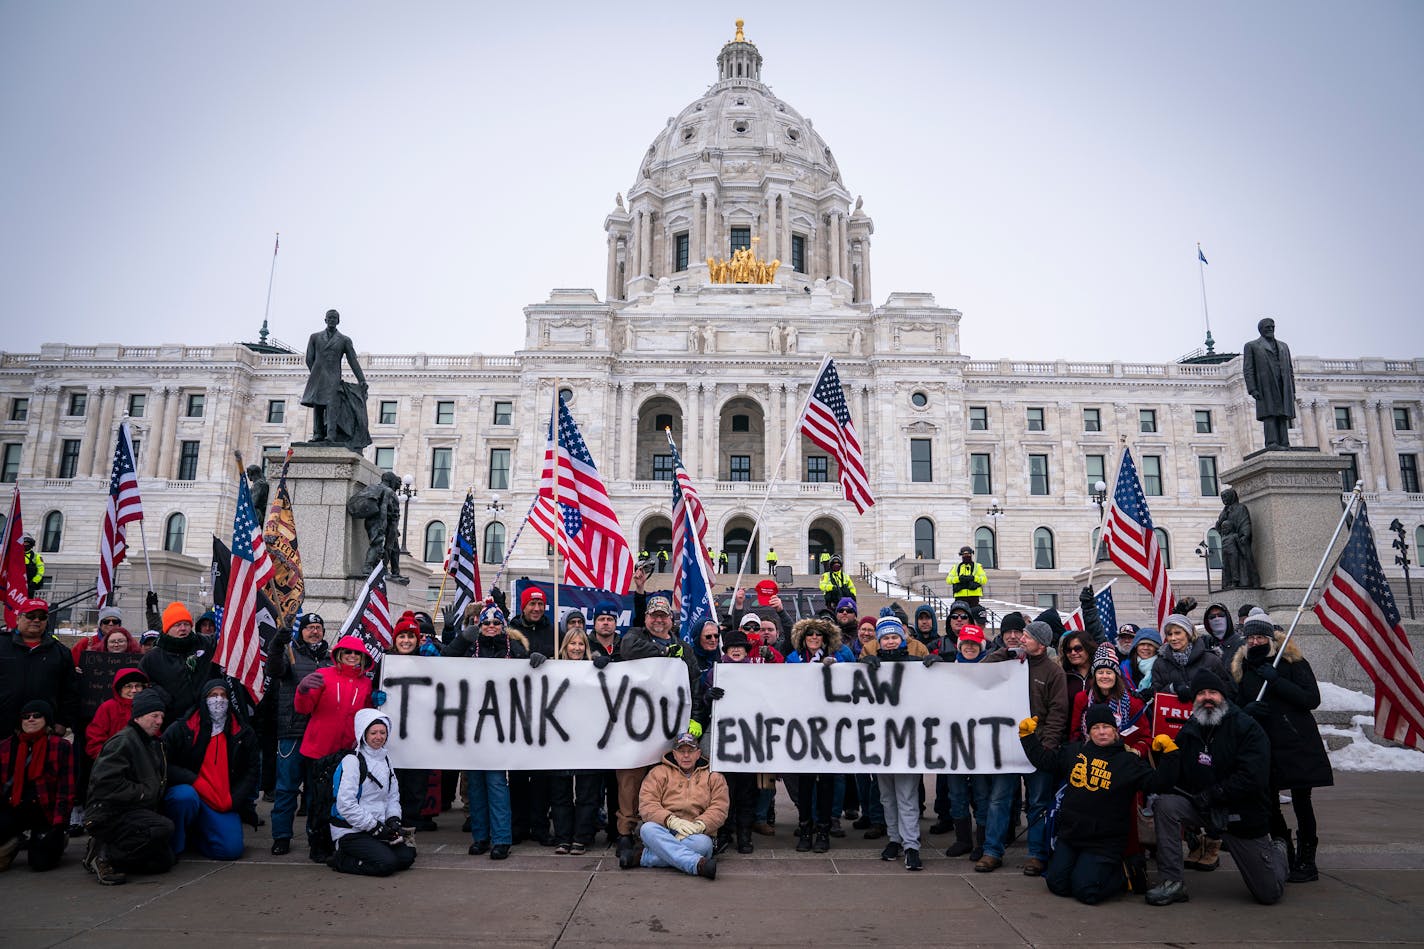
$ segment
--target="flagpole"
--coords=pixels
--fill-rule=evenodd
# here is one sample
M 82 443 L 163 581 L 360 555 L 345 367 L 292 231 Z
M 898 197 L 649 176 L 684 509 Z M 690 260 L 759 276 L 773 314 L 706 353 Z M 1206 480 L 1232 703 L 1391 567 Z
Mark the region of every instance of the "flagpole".
M 1204 321 L 1206 332 L 1205 344 L 1208 353 L 1214 352 L 1214 341 L 1211 334 L 1204 278 L 1204 270 L 1205 260 L 1199 241 L 1197 245 L 1198 255 L 1198 265 L 1203 307 Z
M 1357 480 L 1353 490 L 1330 541 L 1327 545 L 1317 569 L 1300 602 L 1286 635 L 1272 662 L 1272 667 L 1278 667 L 1287 645 L 1306 610 L 1306 606 L 1330 558 L 1336 542 L 1356 503 L 1362 501 L 1363 480 Z M 1260 701 L 1264 696 L 1269 682 L 1263 682 L 1255 700 Z
M 704 582 L 704 588 L 708 591 L 707 599 L 713 621 L 721 627 L 713 584 L 707 570 L 708 565 L 703 556 L 704 551 L 703 538 L 697 537 L 689 515 L 689 507 L 684 493 L 684 530 L 692 535 L 692 543 L 697 551 L 696 560 L 699 572 Z M 665 427 L 665 434 L 672 449 L 680 461 L 680 454 L 674 441 L 670 427 Z M 692 631 L 693 638 L 697 636 L 699 631 Z M 679 558 L 682 552 L 678 552 Z
M 490 590 L 497 586 L 505 571 L 523 531 L 528 524 L 534 508 L 540 499 L 536 489 L 535 497 L 518 529 L 506 547 L 505 555 L 495 576 L 490 584 Z
M 270 305 L 275 273 L 275 264 L 277 259 L 280 242 L 280 233 L 275 231 L 274 246 L 274 252 L 269 271 L 269 284 L 264 312 L 264 317 L 260 335 L 261 340 L 265 345 L 268 332 L 268 320 L 270 313 Z
M 755 540 L 758 534 L 760 522 L 774 485 L 781 479 L 781 470 L 792 444 L 801 434 L 801 425 L 810 401 L 815 391 L 815 381 L 819 379 L 831 359 L 830 355 L 826 353 L 814 377 L 796 421 L 775 468 L 772 479 L 767 482 L 767 488 L 757 513 L 732 591 L 735 598 L 736 590 L 740 589 L 748 558 Z
M 1096 564 L 1099 558 L 1104 538 L 1105 512 L 1106 508 L 1100 505 L 1100 515 L 1097 541 L 1092 544 L 1092 550 L 1087 580 L 1087 586 L 1092 587 Z M 1120 457 L 1118 469 L 1116 470 L 1109 498 L 1115 498 L 1117 483 L 1121 473 L 1122 458 Z M 1120 436 L 1122 445 L 1126 443 L 1126 436 Z
M 554 515 L 556 522 L 552 592 L 552 610 L 551 623 L 554 629 L 555 656 L 558 654 L 559 600 L 560 572 L 561 561 L 560 554 L 560 545 L 557 540 L 563 536 L 562 518 L 559 511 L 559 484 L 561 472 L 559 417 L 560 398 L 559 393 L 559 376 L 554 376 L 550 432 L 552 437 L 548 449 L 550 453 Z

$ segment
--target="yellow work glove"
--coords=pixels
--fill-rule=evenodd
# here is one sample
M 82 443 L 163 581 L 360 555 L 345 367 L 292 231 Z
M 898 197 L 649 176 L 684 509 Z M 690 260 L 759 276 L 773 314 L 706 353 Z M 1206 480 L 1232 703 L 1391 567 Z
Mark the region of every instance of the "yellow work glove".
M 700 819 L 692 822 L 693 832 L 695 834 L 705 834 L 707 830 L 705 822 Z
M 669 815 L 665 822 L 667 828 L 673 832 L 676 838 L 680 840 L 685 838 L 695 832 L 693 826 L 692 822 L 686 820 L 675 815 Z
M 1023 719 L 1019 724 L 1018 729 L 1019 738 L 1023 738 L 1032 734 L 1036 731 L 1038 724 L 1037 716 Z
M 1152 747 L 1153 751 L 1164 754 L 1171 753 L 1177 751 L 1178 747 L 1174 740 L 1166 734 L 1156 736 L 1153 740 Z
M 703 734 L 703 728 L 700 723 L 692 719 L 687 726 L 687 731 L 695 737 L 700 739 Z

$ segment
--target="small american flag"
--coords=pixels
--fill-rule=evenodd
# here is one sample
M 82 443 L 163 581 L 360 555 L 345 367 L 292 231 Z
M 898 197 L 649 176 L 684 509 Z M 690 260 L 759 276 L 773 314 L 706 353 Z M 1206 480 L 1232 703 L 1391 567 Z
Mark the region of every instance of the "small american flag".
M 387 573 L 386 566 L 383 560 L 375 566 L 342 626 L 338 640 L 347 635 L 353 635 L 363 638 L 373 659 L 379 660 L 392 646 L 394 626 L 385 581 Z
M 242 683 L 257 701 L 262 698 L 264 686 L 264 672 L 261 658 L 262 646 L 257 620 L 258 593 L 274 576 L 274 567 L 267 550 L 260 523 L 254 511 L 248 483 L 239 458 L 239 486 L 234 523 L 230 567 L 223 611 L 222 630 L 215 658 L 229 676 Z
M 464 501 L 456 530 L 452 536 L 445 568 L 446 572 L 453 580 L 456 590 L 454 605 L 457 614 L 461 614 L 469 603 L 482 601 L 481 582 L 476 554 L 476 516 L 473 492 L 469 491 Z
M 1321 625 L 1342 641 L 1367 672 L 1375 685 L 1375 731 L 1382 737 L 1418 748 L 1424 747 L 1424 679 L 1419 672 L 1395 600 L 1379 561 L 1365 506 L 1362 502 L 1343 551 L 1314 609 Z
M 126 549 L 125 524 L 143 519 L 143 511 L 128 425 L 126 420 L 119 425 L 111 472 L 109 495 L 102 527 L 99 572 L 97 583 L 98 604 L 101 608 L 107 604 L 109 595 L 113 589 L 116 568 L 125 559 Z
M 1115 606 L 1111 586 L 1117 578 L 1113 578 L 1094 596 L 1098 613 L 1103 629 L 1110 640 L 1116 636 L 1116 621 Z M 1085 631 L 1085 622 L 1081 605 L 1062 621 L 1066 630 L 1075 631 Z
M 845 498 L 855 504 L 859 514 L 874 505 L 861 448 L 847 406 L 841 383 L 833 360 L 828 357 L 816 382 L 801 423 L 801 431 L 815 444 L 836 458 Z
M 565 561 L 565 582 L 605 589 L 622 595 L 629 590 L 633 569 L 632 555 L 590 453 L 564 401 L 561 396 L 548 431 L 546 452 L 539 490 L 539 498 L 549 500 L 548 506 L 536 504 L 531 514 L 531 523 L 551 543 L 556 544 Z M 557 502 L 555 498 L 555 470 L 557 466 Z
M 691 642 L 705 621 L 717 619 L 709 577 L 712 572 L 705 553 L 705 540 L 707 521 L 703 507 L 669 432 L 668 439 L 674 462 L 675 479 L 673 483 L 673 589 L 674 611 L 679 616 L 679 628 L 683 637 Z
M 1101 542 L 1107 545 L 1110 559 L 1128 575 L 1151 592 L 1159 628 L 1171 612 L 1174 598 L 1146 500 L 1130 450 L 1125 448 L 1115 484 L 1113 499 L 1106 516 Z

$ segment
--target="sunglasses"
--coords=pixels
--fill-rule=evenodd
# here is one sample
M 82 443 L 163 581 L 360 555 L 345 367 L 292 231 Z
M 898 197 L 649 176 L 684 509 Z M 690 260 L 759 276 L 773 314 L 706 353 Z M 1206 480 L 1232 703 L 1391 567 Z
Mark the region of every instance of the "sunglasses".
M 480 626 L 493 626 L 498 627 L 504 625 L 502 621 L 495 620 L 480 621 Z
M 108 618 L 101 620 L 99 625 L 103 626 L 108 625 L 120 625 L 120 620 L 113 618 Z
M 808 632 L 805 634 L 805 638 L 823 638 L 823 634 L 820 632 L 816 632 Z
M 44 720 L 45 716 L 41 713 L 24 713 L 21 717 L 21 721 L 40 720 Z
M 1078 645 L 1072 645 L 1065 650 L 1069 653 L 1085 653 L 1086 651 L 1085 647 Z
M 852 609 L 844 608 L 837 609 L 837 613 L 846 613 L 850 614 L 856 612 Z
M 27 613 L 22 614 L 25 618 L 37 620 L 47 619 L 49 614 L 45 611 L 32 611 Z
M 747 624 L 739 628 L 745 632 L 760 631 L 761 627 L 760 624 L 753 625 L 751 624 Z

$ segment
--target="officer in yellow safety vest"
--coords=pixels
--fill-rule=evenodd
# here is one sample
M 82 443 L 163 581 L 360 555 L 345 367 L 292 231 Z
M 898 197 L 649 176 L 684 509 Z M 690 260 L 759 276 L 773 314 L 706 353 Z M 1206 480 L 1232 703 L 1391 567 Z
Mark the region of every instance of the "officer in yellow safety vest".
M 961 561 L 945 579 L 950 588 L 955 599 L 962 600 L 972 606 L 977 606 L 987 583 L 987 576 L 983 567 L 974 561 L 974 549 L 967 545 L 960 548 Z
M 766 560 L 768 571 L 768 575 L 774 575 L 778 561 L 778 556 L 773 548 L 769 548 L 768 552 L 766 556 Z

